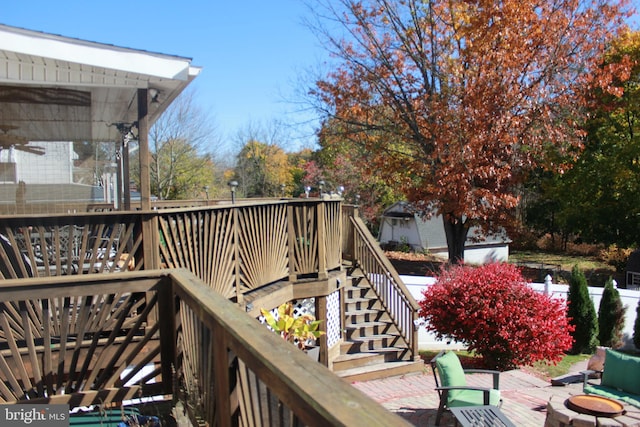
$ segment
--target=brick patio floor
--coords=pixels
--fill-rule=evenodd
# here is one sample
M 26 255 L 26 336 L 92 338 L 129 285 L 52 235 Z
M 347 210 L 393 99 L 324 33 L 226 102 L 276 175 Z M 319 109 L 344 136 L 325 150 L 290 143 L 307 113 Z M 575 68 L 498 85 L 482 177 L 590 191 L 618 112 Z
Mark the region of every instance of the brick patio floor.
M 353 386 L 360 390 L 385 407 L 401 416 L 416 426 L 434 426 L 438 403 L 438 396 L 435 390 L 435 383 L 430 367 L 426 366 L 424 373 L 362 382 L 353 382 Z M 547 401 L 553 396 L 563 399 L 582 393 L 582 383 L 575 383 L 564 386 L 552 386 L 549 381 L 545 381 L 519 370 L 514 370 L 501 373 L 500 387 L 503 403 L 501 408 L 505 415 L 518 427 L 544 427 Z M 490 387 L 492 379 L 487 375 L 471 375 L 467 377 L 468 385 Z M 441 421 L 441 426 L 455 426 L 455 421 L 449 412 L 445 412 Z M 573 367 L 571 371 L 575 373 L 586 368 L 586 361 Z

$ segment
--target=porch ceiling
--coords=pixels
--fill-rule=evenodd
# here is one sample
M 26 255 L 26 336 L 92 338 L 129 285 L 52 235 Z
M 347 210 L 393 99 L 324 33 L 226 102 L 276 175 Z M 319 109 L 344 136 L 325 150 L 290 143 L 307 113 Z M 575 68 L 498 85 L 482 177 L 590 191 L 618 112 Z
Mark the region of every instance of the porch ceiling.
M 119 132 L 114 124 L 135 122 L 138 118 L 137 101 L 137 89 L 149 89 L 150 99 L 156 92 L 158 97 L 149 104 L 149 120 L 151 125 L 175 98 L 198 75 L 200 68 L 191 66 L 191 59 L 119 47 L 7 26 L 0 24 L 0 148 L 29 141 L 115 141 L 119 139 Z

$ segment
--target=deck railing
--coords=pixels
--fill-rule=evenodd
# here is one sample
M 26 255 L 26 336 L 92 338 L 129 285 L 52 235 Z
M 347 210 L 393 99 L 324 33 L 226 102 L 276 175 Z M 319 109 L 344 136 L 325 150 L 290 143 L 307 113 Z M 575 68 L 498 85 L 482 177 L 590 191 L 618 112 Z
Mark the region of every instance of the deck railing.
M 340 200 L 296 199 L 292 200 L 254 200 L 205 206 L 127 212 L 111 211 L 41 216 L 4 216 L 0 228 L 0 275 L 2 279 L 113 272 L 160 268 L 186 268 L 225 296 L 241 300 L 243 294 L 274 281 L 312 275 L 322 277 L 341 266 L 341 228 Z
M 266 201 L 202 208 L 165 209 L 157 211 L 160 265 L 167 268 L 184 268 L 192 272 L 211 287 L 226 297 L 241 302 L 244 294 L 265 285 L 281 280 L 294 280 L 300 277 L 315 275 L 322 278 L 330 271 L 341 267 L 341 244 L 340 201 L 323 201 L 308 199 L 283 201 Z
M 184 402 L 193 421 L 224 427 L 234 425 L 384 426 L 409 424 L 373 401 L 249 316 L 238 306 L 185 270 L 156 270 L 109 275 L 95 275 L 9 280 L 0 282 L 0 329 L 6 346 L 0 349 L 0 371 L 5 381 L 0 382 L 0 399 L 4 403 L 28 400 L 32 403 L 66 403 L 72 406 L 100 405 L 131 398 L 171 393 Z
M 143 217 L 138 213 L 110 212 L 106 213 L 79 213 L 81 214 L 6 216 L 2 217 L 0 228 L 0 278 L 8 279 L 12 278 L 43 277 L 76 274 L 107 273 L 128 270 L 138 270 L 143 268 L 143 257 L 136 253 L 141 253 L 143 238 L 141 228 Z

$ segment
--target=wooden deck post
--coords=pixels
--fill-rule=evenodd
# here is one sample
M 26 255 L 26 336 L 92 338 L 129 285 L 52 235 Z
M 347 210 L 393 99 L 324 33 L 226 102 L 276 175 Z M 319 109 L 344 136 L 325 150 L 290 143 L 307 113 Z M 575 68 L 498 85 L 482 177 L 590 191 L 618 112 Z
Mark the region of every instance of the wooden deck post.
M 326 250 L 327 243 L 326 222 L 326 214 L 325 203 L 321 201 L 317 206 L 316 210 L 317 220 L 318 255 L 318 279 L 326 279 L 328 276 Z
M 289 282 L 295 282 L 297 278 L 296 264 L 295 259 L 295 254 L 296 236 L 294 224 L 294 209 L 292 205 L 288 203 L 287 208 L 287 229 L 288 241 L 288 255 L 289 277 Z
M 211 331 L 214 342 L 213 349 L 213 371 L 215 374 L 215 391 L 216 408 L 215 412 L 216 416 L 216 425 L 222 427 L 231 427 L 231 411 L 230 386 L 229 363 L 229 348 L 224 329 L 220 324 L 214 323 Z
M 149 130 L 148 115 L 148 89 L 138 89 L 137 95 L 138 101 L 138 127 L 139 155 L 140 179 L 141 207 L 143 211 L 150 210 L 150 156 L 148 134 Z
M 232 229 L 233 241 L 234 273 L 234 283 L 236 295 L 237 304 L 244 307 L 244 297 L 241 286 L 240 273 L 239 247 L 238 226 L 238 208 L 232 205 L 230 209 L 232 210 Z
M 138 99 L 138 125 L 140 177 L 141 208 L 142 212 L 143 253 L 144 269 L 155 269 L 159 268 L 158 227 L 158 221 L 156 215 L 146 215 L 143 213 L 151 211 L 150 196 L 150 156 L 148 136 L 149 129 L 148 118 L 148 89 L 138 89 L 137 97 Z
M 319 362 L 328 367 L 329 353 L 328 355 L 327 332 L 327 320 L 328 316 L 327 303 L 327 296 L 319 296 L 315 298 L 316 319 L 323 320 L 319 327 L 320 330 L 326 333 L 320 337 L 319 336 L 320 354 Z
M 162 316 L 159 324 L 160 329 L 161 363 L 163 392 L 166 394 L 175 394 L 173 383 L 173 374 L 176 367 L 177 357 L 176 342 L 176 312 L 175 301 L 172 281 L 165 276 L 158 285 L 157 293 L 158 297 L 158 309 L 160 313 L 167 314 Z

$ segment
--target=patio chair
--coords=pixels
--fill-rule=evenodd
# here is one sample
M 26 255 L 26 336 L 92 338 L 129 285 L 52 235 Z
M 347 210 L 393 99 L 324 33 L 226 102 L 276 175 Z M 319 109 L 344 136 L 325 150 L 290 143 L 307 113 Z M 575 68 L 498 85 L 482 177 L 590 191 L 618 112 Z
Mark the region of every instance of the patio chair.
M 491 405 L 499 407 L 502 402 L 499 389 L 499 371 L 476 369 L 463 369 L 459 359 L 455 353 L 450 351 L 441 351 L 430 362 L 434 375 L 436 386 L 440 399 L 435 425 L 438 427 L 444 410 L 454 407 Z M 493 388 L 467 386 L 465 374 L 472 373 L 490 374 L 493 375 Z

